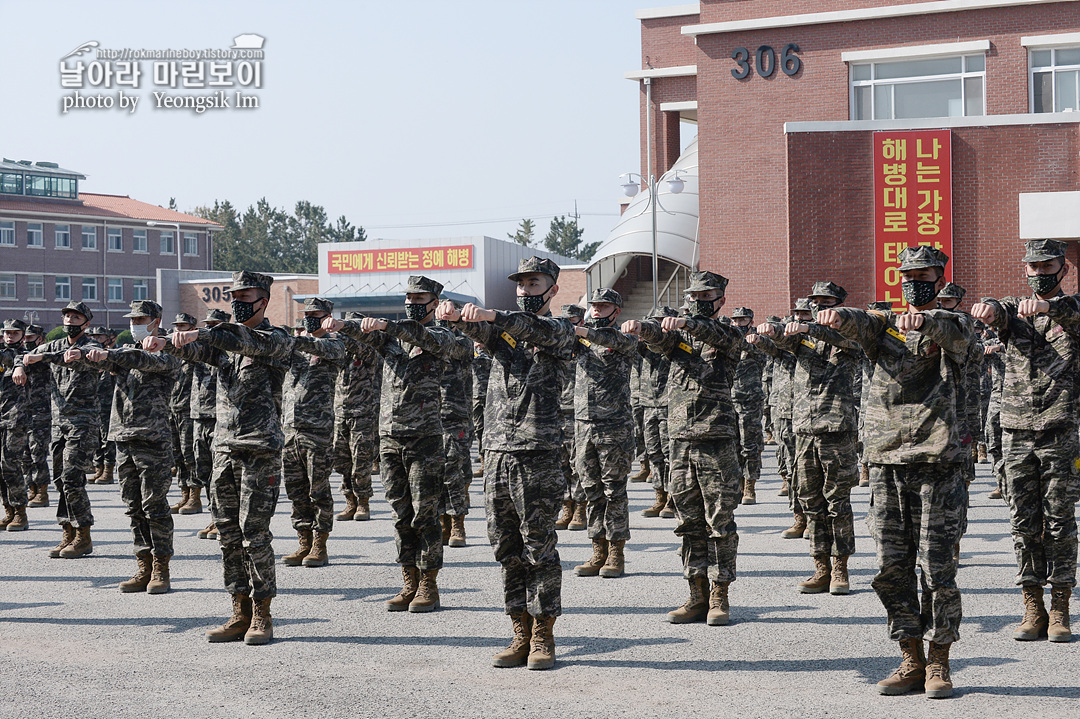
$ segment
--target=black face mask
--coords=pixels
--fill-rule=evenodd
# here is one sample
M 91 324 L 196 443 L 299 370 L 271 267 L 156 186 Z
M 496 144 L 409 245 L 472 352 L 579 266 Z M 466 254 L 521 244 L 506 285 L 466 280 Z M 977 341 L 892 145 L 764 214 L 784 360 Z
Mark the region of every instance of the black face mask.
M 611 315 L 599 317 L 593 317 L 591 316 L 586 319 L 584 323 L 587 327 L 595 329 L 604 328 L 608 327 L 612 323 L 614 312 Z
M 69 338 L 77 338 L 83 331 L 85 325 L 64 325 L 64 330 L 66 334 Z
M 530 296 L 517 296 L 517 306 L 523 311 L 536 314 L 542 309 L 547 300 L 546 296 L 548 291 L 546 291 L 540 295 Z
M 921 307 L 926 305 L 933 301 L 937 294 L 936 281 L 929 281 L 911 280 L 902 282 L 902 289 L 904 298 L 908 304 L 914 307 Z
M 244 302 L 234 299 L 231 302 L 231 308 L 236 323 L 243 323 L 252 318 L 257 313 L 254 306 L 259 300 L 248 302 Z
M 24 348 L 28 350 L 35 349 L 39 345 L 39 341 L 24 341 Z
M 1049 274 L 1042 274 L 1027 277 L 1028 284 L 1036 295 L 1049 295 L 1060 282 L 1059 273 Z
M 426 318 L 429 313 L 428 306 L 432 303 L 428 303 L 418 304 L 410 304 L 408 302 L 405 306 L 405 313 L 407 318 L 421 323 Z
M 689 310 L 689 316 L 695 318 L 711 318 L 715 311 L 715 305 L 716 299 L 712 300 L 691 300 L 688 302 Z
M 323 318 L 306 316 L 303 319 L 304 330 L 310 334 L 319 330 L 322 325 Z

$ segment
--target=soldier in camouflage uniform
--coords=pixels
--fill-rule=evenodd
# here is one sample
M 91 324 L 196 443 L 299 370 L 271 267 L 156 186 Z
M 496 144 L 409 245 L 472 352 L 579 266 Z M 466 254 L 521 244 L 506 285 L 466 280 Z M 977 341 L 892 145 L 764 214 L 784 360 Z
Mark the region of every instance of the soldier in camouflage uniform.
M 438 509 L 444 481 L 443 429 L 440 416 L 440 382 L 450 360 L 462 347 L 448 328 L 433 325 L 433 317 L 443 285 L 423 276 L 410 276 L 406 288 L 406 320 L 391 321 L 369 317 L 359 322 L 325 319 L 324 326 L 373 347 L 383 358 L 384 367 L 380 414 L 380 463 L 387 499 L 393 511 L 397 554 L 403 577 L 403 587 L 397 595 L 386 602 L 387 611 L 430 612 L 440 607 L 436 575 L 444 562 Z
M 772 410 L 776 441 L 778 470 L 788 488 L 789 507 L 793 514 L 793 525 L 781 533 L 782 538 L 803 538 L 807 527 L 806 517 L 799 497 L 795 467 L 795 436 L 793 426 L 793 388 L 796 359 L 794 354 L 779 349 L 773 354 L 766 354 L 773 362 L 773 377 L 769 400 Z M 812 321 L 812 311 L 808 298 L 799 298 L 796 302 L 788 321 Z M 767 320 L 768 324 L 779 326 L 781 322 L 779 317 L 773 316 Z
M 169 509 L 174 514 L 196 514 L 202 512 L 201 487 L 195 477 L 194 446 L 194 423 L 190 416 L 191 395 L 196 363 L 183 360 L 170 400 L 170 415 L 171 419 L 173 455 L 178 483 L 182 493 L 181 499 Z M 197 325 L 197 319 L 188 313 L 177 313 L 172 324 L 174 331 L 181 332 L 192 331 Z
M 964 409 L 961 418 L 963 425 L 961 433 L 962 440 L 968 448 L 971 456 L 965 468 L 967 485 L 974 480 L 978 444 L 981 440 L 980 401 L 982 372 L 983 368 L 983 349 L 980 342 L 975 341 L 971 344 L 968 360 L 964 366 L 965 380 L 962 385 L 963 405 Z M 959 308 L 966 291 L 964 288 L 950 281 L 938 295 L 938 307 L 963 314 L 974 324 L 969 314 Z
M 902 286 L 908 306 L 907 313 L 843 308 L 820 310 L 817 322 L 858 343 L 875 366 L 865 420 L 872 497 L 869 519 L 877 546 L 879 571 L 872 584 L 887 612 L 890 638 L 900 643 L 903 661 L 895 673 L 877 684 L 878 693 L 895 696 L 923 685 L 928 699 L 952 696 L 949 660 L 950 645 L 959 639 L 961 599 L 956 583 L 957 562 L 952 549 L 959 537 L 964 508 L 963 460 L 966 451 L 961 443 L 957 401 L 962 372 L 972 339 L 971 323 L 961 315 L 936 308 L 935 296 L 945 285 L 944 269 L 949 258 L 933 247 L 909 247 L 900 254 Z M 920 603 L 916 563 L 921 567 L 923 595 Z M 923 654 L 923 638 L 930 640 L 928 656 Z
M 751 344 L 745 344 L 732 382 L 732 397 L 738 421 L 739 460 L 743 471 L 743 491 L 742 504 L 752 505 L 756 503 L 756 484 L 760 477 L 762 452 L 764 447 L 762 421 L 764 398 L 762 375 L 767 356 Z M 738 307 L 732 312 L 732 323 L 745 337 L 752 325 L 754 314 L 752 308 Z
M 630 538 L 627 479 L 633 460 L 629 449 L 632 445 L 634 428 L 631 415 L 630 382 L 631 366 L 642 359 L 637 350 L 638 340 L 619 331 L 616 322 L 622 310 L 622 297 L 613 288 L 595 289 L 589 300 L 589 310 L 584 325 L 574 328 L 579 341 L 575 354 L 574 404 L 577 471 L 587 500 L 587 523 L 593 551 L 590 559 L 575 568 L 577 576 L 622 577 L 625 565 L 624 544 Z
M 103 371 L 99 374 L 98 387 L 98 398 L 101 415 L 101 422 L 99 426 L 99 439 L 94 455 L 95 474 L 87 482 L 101 484 L 113 484 L 116 455 L 115 443 L 108 439 L 115 380 L 111 372 Z M 90 328 L 87 335 L 108 350 L 114 346 L 115 337 L 109 329 L 99 326 Z
M 671 442 L 670 457 L 670 486 L 678 519 L 675 534 L 681 537 L 684 574 L 690 585 L 690 595 L 683 606 L 667 614 L 670 623 L 686 623 L 706 620 L 709 625 L 727 625 L 729 617 L 728 585 L 735 580 L 738 537 L 734 513 L 741 499 L 742 474 L 738 459 L 735 413 L 731 398 L 731 384 L 743 345 L 742 333 L 719 322 L 728 279 L 706 270 L 692 273 L 688 291 L 690 316 L 624 323 L 622 331 L 638 335 L 654 350 L 671 358 L 668 382 L 668 429 Z
M 479 467 L 473 474 L 474 477 L 483 477 L 483 450 L 484 416 L 488 383 L 492 360 L 490 355 L 482 344 L 474 342 L 474 355 L 472 365 L 473 380 L 472 384 L 473 392 L 471 414 L 477 443 Z
M 518 312 L 485 310 L 469 303 L 460 312 L 448 301 L 439 307 L 440 318 L 453 322 L 463 333 L 484 345 L 493 357 L 485 419 L 485 492 L 489 540 L 502 567 L 505 612 L 511 617 L 515 635 L 509 647 L 492 658 L 496 667 L 527 666 L 538 671 L 555 665 L 553 624 L 561 612 L 561 568 L 554 525 L 566 482 L 561 466 L 562 422 L 558 400 L 569 375 L 576 339 L 573 327 L 568 321 L 551 317 L 549 307 L 558 290 L 559 267 L 549 259 L 533 257 L 520 260 L 518 271 L 508 277 L 517 284 Z
M 468 487 L 472 477 L 471 458 L 473 431 L 471 416 L 473 342 L 458 331 L 451 328 L 457 346 L 453 352 L 442 377 L 440 388 L 440 413 L 445 439 L 444 444 L 445 456 L 443 489 L 440 496 L 439 509 L 442 526 L 442 541 L 444 545 L 463 548 L 467 544 L 464 521 L 469 509 Z M 437 319 L 436 324 L 449 327 L 442 321 Z
M 374 348 L 367 344 L 359 342 L 341 333 L 338 337 L 345 343 L 346 363 L 338 375 L 335 393 L 335 436 L 334 445 L 335 469 L 342 474 L 342 488 L 347 506 L 335 517 L 339 521 L 367 521 L 370 517 L 370 499 L 373 494 L 371 479 L 371 469 L 376 450 L 376 430 L 383 363 Z M 363 320 L 363 315 L 358 312 L 346 312 L 345 319 L 353 321 Z
M 797 585 L 802 593 L 848 594 L 850 590 L 847 560 L 855 550 L 854 522 L 850 499 L 851 489 L 858 483 L 854 380 L 861 354 L 857 345 L 831 329 L 812 322 L 787 323 L 781 338 L 778 326 L 765 323 L 758 327 L 758 345 L 767 352 L 774 352 L 773 343 L 760 337 L 777 337 L 774 345 L 795 355 L 796 365 L 793 383 L 793 428 L 796 436 L 795 465 L 797 491 L 806 519 L 815 571 L 811 577 Z M 816 282 L 810 294 L 811 303 L 818 310 L 842 304 L 847 294 L 843 288 L 831 282 Z
M 1023 260 L 1033 295 L 1029 298 L 987 299 L 973 307 L 973 316 L 994 328 L 1004 346 L 1005 369 L 1000 414 L 1005 481 L 1003 494 L 1010 507 L 1012 531 L 1018 566 L 1016 582 L 1022 589 L 1026 611 L 1013 639 L 1032 641 L 1046 635 L 1053 642 L 1071 641 L 1069 603 L 1076 576 L 1078 544 L 1075 506 L 1080 496 L 1080 442 L 1077 435 L 1080 370 L 1080 296 L 1064 296 L 1060 285 L 1069 268 L 1065 260 L 1066 242 L 1048 239 L 1027 241 Z M 1043 601 L 1043 586 L 1051 585 L 1051 605 L 1048 617 Z
M 170 561 L 173 551 L 174 524 L 166 497 L 172 482 L 170 468 L 172 463 L 169 420 L 169 399 L 181 363 L 176 357 L 160 352 L 153 353 L 134 347 L 86 350 L 86 358 L 115 378 L 109 438 L 115 445 L 121 493 L 131 525 L 138 570 L 133 576 L 119 585 L 121 592 L 143 592 L 157 594 L 168 592 L 171 586 Z M 132 336 L 138 342 L 158 334 L 162 313 L 161 305 L 149 300 L 132 301 L 130 312 L 123 316 L 129 319 Z
M 0 351 L 0 451 L 0 495 L 6 512 L 0 523 L 0 531 L 22 531 L 28 528 L 26 509 L 28 499 L 25 476 L 22 470 L 21 461 L 28 437 L 26 416 L 28 392 L 25 384 L 19 385 L 12 380 L 16 357 L 22 354 L 26 323 L 17 319 L 8 319 L 3 322 L 3 347 Z
M 651 468 L 645 443 L 644 426 L 644 408 L 640 401 L 641 393 L 640 383 L 642 366 L 642 357 L 636 357 L 632 367 L 630 382 L 630 388 L 632 404 L 632 413 L 635 430 L 635 457 L 640 463 L 639 471 L 629 478 L 630 482 L 645 482 L 651 477 Z
M 208 363 L 214 359 L 213 348 L 227 353 L 218 375 L 217 410 L 214 444 L 214 467 L 210 485 L 210 505 L 221 545 L 225 586 L 232 598 L 233 613 L 223 626 L 205 633 L 209 642 L 243 641 L 247 644 L 268 644 L 274 636 L 270 604 L 277 592 L 275 563 L 270 524 L 280 491 L 284 438 L 280 420 L 283 382 L 293 350 L 293 338 L 283 329 L 272 326 L 265 316 L 273 278 L 257 272 L 235 271 L 229 291 L 234 322 L 172 334 L 171 344 L 159 340 L 147 349 L 163 348 L 184 360 Z
M 654 504 L 642 511 L 642 516 L 671 518 L 675 516 L 673 499 L 670 494 L 670 442 L 668 430 L 668 409 L 667 386 L 671 362 L 667 355 L 652 351 L 645 342 L 638 340 L 637 349 L 642 358 L 640 377 L 641 403 L 644 409 L 644 428 L 646 445 L 655 497 Z M 678 312 L 670 307 L 662 306 L 652 310 L 646 319 L 660 321 L 665 317 L 678 317 Z
M 576 372 L 570 372 L 559 400 L 564 440 L 561 454 L 563 471 L 566 481 L 562 512 L 556 521 L 555 528 L 561 530 L 581 531 L 587 528 L 587 499 L 577 469 L 577 448 L 575 440 L 575 414 L 574 407 Z M 571 323 L 575 328 L 583 325 L 585 321 L 586 309 L 576 304 L 562 305 L 559 317 Z M 575 345 L 575 356 L 582 345 Z
M 192 375 L 190 414 L 193 425 L 193 451 L 194 467 L 193 480 L 196 485 L 206 491 L 206 497 L 210 500 L 209 486 L 213 468 L 213 455 L 212 446 L 216 420 L 216 396 L 219 367 L 228 362 L 225 353 L 214 348 L 212 361 L 195 363 Z M 230 315 L 222 310 L 213 308 L 208 310 L 203 324 L 208 328 L 212 328 L 231 319 Z M 207 527 L 197 533 L 199 539 L 217 539 L 217 532 L 212 519 Z M 211 506 L 211 517 L 214 512 Z
M 989 388 L 984 433 L 987 444 L 987 452 L 991 460 L 997 487 L 987 496 L 993 499 L 1002 499 L 1005 479 L 1002 452 L 1002 431 L 1000 422 L 1001 402 L 1005 374 L 1004 353 L 1005 346 L 999 342 L 996 333 L 987 328 L 984 333 L 983 347 L 985 364 L 989 366 Z
M 869 462 L 867 458 L 865 434 L 865 415 L 867 403 L 869 399 L 869 389 L 872 382 L 875 365 L 864 355 L 860 362 L 861 370 L 861 377 L 859 397 L 859 419 L 858 424 L 860 473 L 859 486 L 869 486 Z M 867 309 L 883 312 L 893 312 L 893 304 L 888 301 L 874 301 L 867 304 Z
M 23 470 L 29 490 L 27 507 L 47 507 L 49 503 L 48 492 L 49 476 L 48 459 L 51 427 L 50 387 L 52 380 L 48 364 L 41 363 L 23 368 L 27 376 L 27 423 L 28 438 L 22 461 Z M 44 339 L 44 329 L 38 325 L 27 325 L 23 346 L 25 352 L 34 352 Z

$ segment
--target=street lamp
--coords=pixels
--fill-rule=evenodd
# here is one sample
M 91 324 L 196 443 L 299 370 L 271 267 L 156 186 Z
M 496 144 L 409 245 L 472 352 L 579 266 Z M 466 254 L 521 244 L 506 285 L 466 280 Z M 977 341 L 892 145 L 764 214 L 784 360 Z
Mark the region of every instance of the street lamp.
M 647 207 L 651 212 L 652 258 L 652 273 L 653 307 L 659 307 L 658 294 L 658 256 L 657 209 L 658 205 L 666 214 L 675 214 L 660 205 L 657 192 L 658 188 L 658 181 L 654 174 L 650 174 L 647 181 L 650 193 L 649 202 Z M 619 176 L 628 180 L 622 185 L 624 193 L 627 197 L 633 197 L 638 194 L 640 182 L 646 182 L 645 177 L 637 173 L 629 172 Z M 678 173 L 684 170 L 674 169 L 674 177 L 667 179 L 668 191 L 673 194 L 680 194 L 685 187 L 685 181 L 680 178 Z M 634 177 L 638 178 L 637 182 L 633 181 Z

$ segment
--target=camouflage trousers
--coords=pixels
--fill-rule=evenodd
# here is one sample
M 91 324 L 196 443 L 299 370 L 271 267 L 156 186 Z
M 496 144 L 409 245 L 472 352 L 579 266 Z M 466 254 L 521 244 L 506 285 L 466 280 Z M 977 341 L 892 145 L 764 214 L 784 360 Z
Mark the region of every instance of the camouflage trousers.
M 212 448 L 213 438 L 216 426 L 216 418 L 212 417 L 206 418 L 193 418 L 193 451 L 194 473 L 192 479 L 193 487 L 208 488 L 213 469 L 213 452 Z
M 402 439 L 383 435 L 380 440 L 380 468 L 386 498 L 393 512 L 398 565 L 416 566 L 423 570 L 441 569 L 443 562 L 442 533 L 438 509 L 444 482 L 443 439 L 440 435 Z
M 282 467 L 286 494 L 292 505 L 291 524 L 294 529 L 330 533 L 333 528 L 334 512 L 334 501 L 330 485 L 330 475 L 332 471 L 332 455 L 329 437 L 315 437 L 302 433 L 291 433 L 286 436 Z
M 893 642 L 916 637 L 947 645 L 958 640 L 962 613 L 960 592 L 956 584 L 957 565 L 953 553 L 955 544 L 960 538 L 960 526 L 964 509 L 964 484 L 961 466 L 956 463 L 914 463 L 903 465 L 870 465 L 871 502 L 868 517 L 876 543 L 879 571 L 871 583 L 887 613 L 890 638 Z M 916 563 L 921 569 L 922 598 L 920 602 Z
M 633 440 L 631 428 L 608 429 L 593 422 L 578 422 L 575 429 L 575 441 L 577 456 L 577 468 L 587 503 L 586 515 L 589 539 L 601 538 L 610 541 L 627 541 L 630 537 L 627 483 L 633 460 Z
M 763 402 L 759 400 L 746 402 L 738 401 L 733 402 L 737 418 L 736 426 L 738 433 L 738 457 L 744 480 L 756 483 L 760 477 L 761 463 L 761 457 L 764 447 L 764 441 L 762 423 Z
M 485 453 L 484 461 L 485 495 L 488 535 L 496 560 L 501 564 L 504 593 L 504 607 L 506 614 L 512 615 L 527 611 L 534 617 L 552 617 L 561 615 L 561 566 L 554 525 L 563 492 L 564 480 L 558 464 L 558 450 L 507 452 L 493 450 Z
M 1005 475 L 1002 451 L 1002 429 L 1000 423 L 1000 405 L 996 402 L 988 408 L 984 435 L 987 447 L 987 453 L 992 465 L 999 490 L 1004 494 L 1005 488 Z
M 795 470 L 796 442 L 792 419 L 778 416 L 774 418 L 774 437 L 776 441 L 776 454 L 779 474 L 789 481 L 789 492 L 788 497 L 789 507 L 794 514 L 803 514 L 803 508 L 798 496 L 797 474 Z
M 1080 443 L 1075 425 L 1043 431 L 1003 430 L 1002 441 L 1005 479 L 1003 494 L 1010 507 L 1012 532 L 1018 568 L 1015 584 L 1043 586 L 1048 583 L 1054 586 L 1075 586 L 1078 544 L 1075 506 L 1080 497 Z
M 148 550 L 158 557 L 170 557 L 173 553 L 174 523 L 167 498 L 172 482 L 170 448 L 156 443 L 133 441 L 116 442 L 116 469 L 120 485 L 121 498 L 125 504 L 131 527 L 135 554 Z
M 214 456 L 214 469 L 210 485 L 212 519 L 218 531 L 222 554 L 225 587 L 230 594 L 250 595 L 254 599 L 262 599 L 276 596 L 276 570 L 270 523 L 279 497 L 282 460 L 281 453 L 246 450 L 216 450 Z
M 466 429 L 449 432 L 444 442 L 445 458 L 443 484 L 439 507 L 440 514 L 455 516 L 466 516 L 469 509 L 468 487 L 472 479 L 471 453 L 472 438 Z
M 371 469 L 377 448 L 375 438 L 375 423 L 371 418 L 339 417 L 335 424 L 334 451 L 334 469 L 341 473 L 343 478 L 342 484 L 346 494 L 352 494 L 360 498 L 367 499 L 373 496 L 371 477 Z
M 28 431 L 27 442 L 22 457 L 22 469 L 28 485 L 35 486 L 44 486 L 50 483 L 48 460 L 51 437 L 51 425 L 47 423 L 43 425 L 31 427 Z
M 182 414 L 171 413 L 170 423 L 172 434 L 172 446 L 174 461 L 177 471 L 178 487 L 192 487 L 199 486 L 195 484 L 194 451 L 194 427 L 193 420 L 186 411 Z
M 849 556 L 855 553 L 854 519 L 850 499 L 851 488 L 858 484 L 857 456 L 854 431 L 825 433 L 817 435 L 795 434 L 795 473 L 799 500 L 807 520 L 811 556 Z
M 642 460 L 646 457 L 646 449 L 644 431 L 644 407 L 638 404 L 632 404 L 632 410 L 634 421 L 635 458 Z
M 471 411 L 471 416 L 479 454 L 482 456 L 483 452 L 484 416 L 486 405 L 486 398 L 478 398 L 472 400 Z
M 670 486 L 669 467 L 670 438 L 668 434 L 667 417 L 667 407 L 645 407 L 644 424 L 644 431 L 646 447 L 646 454 L 651 464 L 651 483 L 654 489 L 669 491 Z
M 675 534 L 682 538 L 681 555 L 686 579 L 706 576 L 714 581 L 731 582 L 736 580 L 736 559 L 739 540 L 734 514 L 742 499 L 742 474 L 738 461 L 738 449 L 735 439 L 703 440 L 689 440 L 673 438 L 671 442 L 670 488 L 678 519 Z
M 116 448 L 115 443 L 107 439 L 109 434 L 109 423 L 108 412 L 103 412 L 101 425 L 99 427 L 99 437 L 97 446 L 94 453 L 94 466 L 97 467 L 116 464 Z
M 577 470 L 577 447 L 575 433 L 576 420 L 574 418 L 573 410 L 562 412 L 563 426 L 563 443 L 560 453 L 560 460 L 565 481 L 564 500 L 585 504 L 587 500 L 580 476 Z
M 98 438 L 96 426 L 72 426 L 60 427 L 53 425 L 51 446 L 53 479 L 59 496 L 56 513 L 58 524 L 69 524 L 75 527 L 91 527 L 94 521 L 86 488 L 86 475 L 91 469 L 94 449 Z
M 25 426 L 20 425 L 12 428 L 0 429 L 0 493 L 5 507 L 25 507 L 28 501 L 26 478 L 22 470 L 21 461 L 27 442 L 28 433 Z

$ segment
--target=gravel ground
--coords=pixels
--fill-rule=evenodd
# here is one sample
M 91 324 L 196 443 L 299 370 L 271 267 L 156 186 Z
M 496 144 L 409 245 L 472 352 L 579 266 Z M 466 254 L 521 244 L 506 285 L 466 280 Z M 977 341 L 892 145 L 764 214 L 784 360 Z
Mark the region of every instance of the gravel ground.
M 330 565 L 322 568 L 278 567 L 279 595 L 273 605 L 276 641 L 266 647 L 206 643 L 202 633 L 228 616 L 217 545 L 195 537 L 209 515 L 178 516 L 171 593 L 122 595 L 116 585 L 134 571 L 130 537 L 116 485 L 90 487 L 96 520 L 92 558 L 53 561 L 46 556 L 59 537 L 52 508 L 31 509 L 29 531 L 0 534 L 0 651 L 8 668 L 0 679 L 0 717 L 293 717 L 506 716 L 655 717 L 712 715 L 758 717 L 894 717 L 902 711 L 921 717 L 986 717 L 1022 705 L 1025 715 L 1077 716 L 1080 668 L 1079 643 L 1015 642 L 1010 635 L 1022 609 L 1004 503 L 985 498 L 992 485 L 987 465 L 979 465 L 959 574 L 966 618 L 951 661 L 958 696 L 946 701 L 927 701 L 922 694 L 880 698 L 872 686 L 898 664 L 898 647 L 887 639 L 883 609 L 869 585 L 875 570 L 873 550 L 863 522 L 869 490 L 854 490 L 859 552 L 851 559 L 852 595 L 800 595 L 794 585 L 811 573 L 806 541 L 780 539 L 779 532 L 791 523 L 769 446 L 757 505 L 739 508 L 739 578 L 731 589 L 732 623 L 726 627 L 666 624 L 663 615 L 686 599 L 687 585 L 681 577 L 673 520 L 640 518 L 653 497 L 649 484 L 630 484 L 632 540 L 627 544 L 627 576 L 617 580 L 575 577 L 571 569 L 591 553 L 585 532 L 560 532 L 564 614 L 555 625 L 558 662 L 551 672 L 491 668 L 490 656 L 508 643 L 511 623 L 502 613 L 499 571 L 485 539 L 480 480 L 473 484 L 468 547 L 446 550 L 446 565 L 439 578 L 442 610 L 429 614 L 387 613 L 381 603 L 400 587 L 389 511 L 377 483 L 372 521 L 338 523 L 329 543 Z M 284 496 L 273 523 L 279 557 L 295 547 Z

